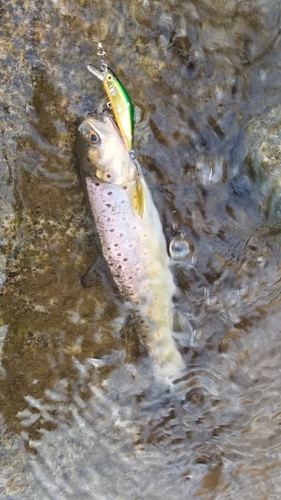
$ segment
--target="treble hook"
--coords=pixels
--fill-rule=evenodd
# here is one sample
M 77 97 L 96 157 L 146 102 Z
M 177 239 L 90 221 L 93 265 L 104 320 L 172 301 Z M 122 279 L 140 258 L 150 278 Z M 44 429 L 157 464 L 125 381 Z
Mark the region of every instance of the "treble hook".
M 100 58 L 101 62 L 101 71 L 105 71 L 106 67 L 107 69 L 107 64 L 105 58 L 106 53 L 103 49 L 103 46 L 101 42 L 98 42 L 98 50 L 97 54 Z

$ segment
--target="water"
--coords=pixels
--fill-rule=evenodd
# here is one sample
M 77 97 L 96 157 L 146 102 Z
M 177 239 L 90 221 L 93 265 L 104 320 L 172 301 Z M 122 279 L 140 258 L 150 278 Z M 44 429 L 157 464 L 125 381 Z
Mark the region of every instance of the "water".
M 0 192 L 1 242 L 0 265 L 0 425 L 1 459 L 0 499 L 118 499 L 201 498 L 205 500 L 280 499 L 280 381 L 280 163 L 280 3 L 276 1 L 141 1 L 44 1 L 8 2 L 1 9 L 1 133 Z M 183 293 L 178 305 L 191 325 L 184 337 L 178 335 L 178 344 L 186 363 L 186 372 L 171 391 L 154 380 L 151 362 L 140 348 L 130 327 L 123 329 L 123 310 L 105 283 L 92 289 L 80 288 L 79 279 L 97 255 L 93 225 L 89 217 L 78 176 L 75 142 L 77 126 L 88 111 L 94 110 L 104 97 L 101 83 L 86 70 L 87 63 L 99 68 L 95 41 L 103 41 L 109 62 L 124 84 L 138 110 L 135 149 L 158 208 L 168 242 L 182 234 L 193 250 L 175 263 L 174 272 Z

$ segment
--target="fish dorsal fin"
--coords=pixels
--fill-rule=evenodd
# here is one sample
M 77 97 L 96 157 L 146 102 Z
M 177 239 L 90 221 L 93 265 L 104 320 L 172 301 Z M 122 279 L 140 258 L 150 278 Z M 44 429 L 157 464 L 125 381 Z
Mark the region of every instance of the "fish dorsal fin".
M 140 218 L 143 218 L 145 199 L 145 195 L 144 188 L 141 175 L 137 175 L 137 177 L 133 184 L 131 192 L 132 200 L 132 202 L 134 209 Z

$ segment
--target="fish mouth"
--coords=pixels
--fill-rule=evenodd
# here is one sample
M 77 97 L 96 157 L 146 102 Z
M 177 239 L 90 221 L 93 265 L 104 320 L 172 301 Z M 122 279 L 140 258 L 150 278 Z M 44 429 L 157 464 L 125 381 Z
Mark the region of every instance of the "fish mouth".
M 104 111 L 100 113 L 93 113 L 87 112 L 86 115 L 86 119 L 90 118 L 91 119 L 97 120 L 103 123 L 107 123 L 106 122 L 109 117 L 109 113 L 108 113 L 105 111 Z
M 114 126 L 112 119 L 109 114 L 110 113 L 104 112 L 99 113 L 88 113 L 83 121 L 78 128 L 78 132 L 84 135 L 90 130 L 94 130 L 101 138 L 106 137 L 111 135 L 113 129 L 112 126 Z
M 87 113 L 86 116 L 81 124 L 79 128 L 80 130 L 84 128 L 84 127 L 93 129 L 97 129 L 98 132 L 101 132 L 106 133 L 108 130 L 108 122 L 110 122 L 111 118 L 109 114 L 108 113 L 103 111 L 102 113 L 97 112 L 91 113 Z

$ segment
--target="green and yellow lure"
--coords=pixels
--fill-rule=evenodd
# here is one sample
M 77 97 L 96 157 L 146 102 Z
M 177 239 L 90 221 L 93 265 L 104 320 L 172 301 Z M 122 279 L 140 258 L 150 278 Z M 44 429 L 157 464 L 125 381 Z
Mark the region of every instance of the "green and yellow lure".
M 122 137 L 129 152 L 133 150 L 134 117 L 134 109 L 133 104 L 127 92 L 113 71 L 106 65 L 104 71 L 99 71 L 89 65 L 87 65 L 88 70 L 103 82 L 103 85 L 111 105 L 113 114 Z

